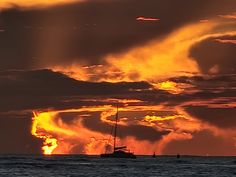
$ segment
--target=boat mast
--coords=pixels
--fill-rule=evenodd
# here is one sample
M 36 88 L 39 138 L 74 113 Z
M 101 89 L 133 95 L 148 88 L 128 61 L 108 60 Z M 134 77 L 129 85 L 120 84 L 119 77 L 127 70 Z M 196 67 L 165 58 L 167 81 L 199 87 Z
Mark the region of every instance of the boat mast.
M 117 105 L 117 110 L 115 122 L 114 136 L 114 153 L 116 149 L 116 142 L 117 130 L 118 116 L 118 107 Z

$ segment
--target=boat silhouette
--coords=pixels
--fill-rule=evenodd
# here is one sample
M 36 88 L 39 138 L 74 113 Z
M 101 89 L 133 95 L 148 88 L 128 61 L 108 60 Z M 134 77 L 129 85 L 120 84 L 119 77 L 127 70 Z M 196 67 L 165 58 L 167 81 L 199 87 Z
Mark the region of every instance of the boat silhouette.
M 153 158 L 157 158 L 156 157 L 155 151 L 152 156 Z
M 133 153 L 128 150 L 126 146 L 116 146 L 117 129 L 118 117 L 118 108 L 117 106 L 117 111 L 116 113 L 115 120 L 114 135 L 112 131 L 113 139 L 113 152 L 111 153 L 106 153 L 105 151 L 105 153 L 100 155 L 102 159 L 103 158 L 136 158 L 136 157 Z

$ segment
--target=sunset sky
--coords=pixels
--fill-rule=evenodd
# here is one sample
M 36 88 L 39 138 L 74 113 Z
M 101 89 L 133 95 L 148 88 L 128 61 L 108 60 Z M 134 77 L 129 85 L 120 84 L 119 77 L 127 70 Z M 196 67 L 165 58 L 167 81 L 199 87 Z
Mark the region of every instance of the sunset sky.
M 231 0 L 0 0 L 0 150 L 0 154 L 102 154 L 107 144 L 112 145 L 110 134 L 114 119 L 117 104 L 119 106 L 118 145 L 125 145 L 136 154 L 155 154 L 168 155 L 172 154 L 205 155 L 236 155 L 236 0 Z

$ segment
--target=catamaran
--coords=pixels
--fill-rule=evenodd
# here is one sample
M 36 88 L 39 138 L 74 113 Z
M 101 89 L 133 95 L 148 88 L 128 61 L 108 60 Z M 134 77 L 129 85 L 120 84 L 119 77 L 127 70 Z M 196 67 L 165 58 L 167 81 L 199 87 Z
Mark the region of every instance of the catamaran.
M 115 120 L 114 135 L 112 131 L 113 137 L 113 151 L 112 153 L 108 153 L 104 152 L 106 153 L 99 155 L 103 158 L 136 158 L 136 157 L 133 153 L 128 150 L 126 146 L 116 146 L 117 129 L 118 119 L 118 108 L 117 106 L 117 111 L 116 113 Z

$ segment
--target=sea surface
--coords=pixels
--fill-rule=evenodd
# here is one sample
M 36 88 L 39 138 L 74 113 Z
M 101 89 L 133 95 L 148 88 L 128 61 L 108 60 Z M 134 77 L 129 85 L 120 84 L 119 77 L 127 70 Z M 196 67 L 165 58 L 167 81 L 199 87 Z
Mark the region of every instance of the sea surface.
M 75 177 L 79 176 L 84 177 L 92 176 L 90 177 L 114 177 L 118 176 L 121 177 L 125 176 L 130 177 L 134 176 L 137 177 L 208 177 L 236 177 L 236 157 L 201 157 L 183 156 L 179 159 L 173 156 L 158 156 L 154 158 L 146 156 L 141 156 L 136 159 L 103 159 L 97 156 L 81 156 L 77 155 L 57 156 L 35 156 L 5 155 L 0 157 L 0 177 L 28 177 L 26 176 L 35 177 Z

